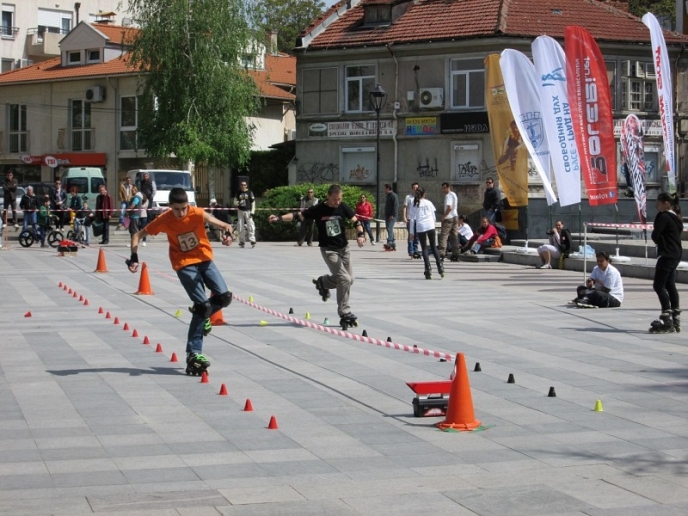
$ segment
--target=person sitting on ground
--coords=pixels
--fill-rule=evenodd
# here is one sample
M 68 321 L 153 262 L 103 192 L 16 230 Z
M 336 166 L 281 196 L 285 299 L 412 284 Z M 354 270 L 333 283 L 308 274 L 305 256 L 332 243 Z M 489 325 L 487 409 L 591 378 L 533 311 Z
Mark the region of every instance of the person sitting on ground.
M 547 232 L 549 243 L 538 247 L 537 251 L 542 263 L 536 267 L 539 269 L 552 269 L 551 263 L 551 259 L 558 260 L 562 255 L 567 257 L 571 249 L 571 234 L 569 230 L 565 228 L 562 220 L 557 220 L 554 227 Z
M 468 223 L 468 216 L 463 214 L 459 216 L 459 243 L 462 248 L 467 245 L 468 241 L 472 238 L 474 234 L 472 229 Z
M 498 232 L 496 228 L 487 217 L 483 217 L 480 226 L 477 231 L 468 241 L 466 245 L 462 247 L 462 253 L 478 254 L 481 249 L 492 247 L 495 243 L 498 237 Z
M 619 271 L 611 263 L 610 257 L 607 252 L 601 251 L 596 253 L 597 264 L 592 271 L 585 285 L 577 286 L 577 297 L 571 302 L 580 307 L 601 308 L 613 308 L 621 306 L 624 297 L 623 282 Z

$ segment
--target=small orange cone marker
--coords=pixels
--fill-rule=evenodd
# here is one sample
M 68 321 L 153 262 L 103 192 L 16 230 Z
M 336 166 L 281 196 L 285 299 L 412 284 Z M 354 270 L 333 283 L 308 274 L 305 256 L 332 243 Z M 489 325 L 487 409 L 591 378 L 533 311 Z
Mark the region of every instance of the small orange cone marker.
M 84 300 L 83 295 L 80 295 L 79 298 L 79 302 L 83 302 Z
M 99 307 L 98 312 L 98 314 L 103 314 L 104 312 L 103 308 L 101 307 Z
M 119 317 L 115 317 L 114 322 L 114 324 L 118 325 L 119 323 L 120 325 L 120 322 L 118 318 Z
M 138 290 L 136 293 L 138 295 L 154 295 L 154 294 L 151 288 L 150 283 L 146 262 L 142 262 L 142 266 L 140 280 Z
M 105 318 L 107 319 L 111 319 L 111 316 L 109 312 L 110 311 L 106 312 Z
M 97 266 L 96 270 L 94 272 L 104 273 L 108 273 L 105 257 L 104 250 L 101 248 L 99 251 Z
M 207 372 L 204 371 L 202 374 L 200 383 L 209 383 L 209 378 Z
M 445 421 L 436 425 L 443 430 L 449 430 L 468 431 L 473 430 L 480 426 L 480 421 L 475 419 L 471 392 L 464 354 L 458 352 L 455 364 L 456 375 L 452 382 Z
M 173 352 L 171 357 L 170 362 L 178 362 L 178 359 L 176 353 Z
M 73 298 L 77 298 L 78 296 L 77 292 L 75 290 L 73 293 Z
M 212 326 L 220 326 L 225 325 L 227 324 L 223 317 L 222 310 L 219 310 L 210 316 L 210 322 Z
M 219 395 L 226 396 L 228 395 L 228 392 L 225 384 L 223 383 L 220 388 Z
M 137 337 L 139 336 L 137 331 L 135 328 L 132 333 L 132 337 Z
M 24 317 L 29 318 L 27 317 L 32 317 L 32 315 L 30 311 L 29 311 L 25 313 L 24 316 Z
M 162 347 L 160 343 L 158 343 L 156 347 L 155 353 L 162 353 L 163 351 Z
M 68 288 L 66 284 L 63 285 L 63 290 L 66 291 L 68 291 Z
M 86 306 L 89 306 L 89 302 L 88 299 L 85 298 L 83 303 L 85 307 Z
M 245 403 L 244 411 L 251 412 L 249 411 L 253 411 L 253 408 L 252 403 L 250 399 L 247 399 Z
M 148 336 L 144 336 L 143 343 L 144 344 L 150 344 L 150 340 L 149 340 Z
M 124 327 L 123 325 L 123 330 L 125 331 L 129 331 L 130 328 L 129 327 L 128 323 L 125 322 Z
M 279 428 L 278 427 L 275 415 L 271 416 L 268 427 L 268 429 L 272 430 L 276 430 Z
M 62 282 L 59 282 L 58 288 L 62 288 L 63 286 Z

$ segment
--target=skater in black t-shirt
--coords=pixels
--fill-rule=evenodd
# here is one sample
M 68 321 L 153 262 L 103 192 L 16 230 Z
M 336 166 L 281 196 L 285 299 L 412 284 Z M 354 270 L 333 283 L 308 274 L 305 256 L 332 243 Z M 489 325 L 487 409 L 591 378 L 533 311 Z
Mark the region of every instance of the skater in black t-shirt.
M 345 232 L 345 220 L 349 220 L 354 223 L 357 233 L 357 243 L 359 247 L 363 247 L 365 242 L 365 236 L 361 222 L 357 219 L 352 208 L 342 202 L 342 188 L 338 185 L 331 185 L 327 194 L 327 200 L 303 211 L 276 216 L 270 214 L 269 222 L 301 220 L 314 220 L 318 229 L 318 237 L 321 254 L 330 271 L 330 275 L 323 275 L 313 281 L 323 300 L 326 301 L 330 297 L 329 289 L 336 289 L 337 293 L 338 313 L 340 317 L 340 323 L 345 330 L 350 326 L 357 326 L 356 316 L 351 311 L 349 304 L 350 288 L 354 280 L 353 270 L 351 265 L 350 252 Z

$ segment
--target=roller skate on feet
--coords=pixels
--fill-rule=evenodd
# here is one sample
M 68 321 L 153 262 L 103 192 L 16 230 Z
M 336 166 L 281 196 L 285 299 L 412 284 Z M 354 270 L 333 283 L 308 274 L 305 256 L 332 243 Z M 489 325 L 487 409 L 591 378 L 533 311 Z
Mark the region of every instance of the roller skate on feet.
M 427 269 L 424 271 L 424 275 L 427 280 L 431 280 L 432 278 L 431 271 L 428 269 Z
M 199 353 L 189 353 L 187 356 L 187 361 L 186 374 L 193 376 L 200 376 L 204 373 L 209 374 L 208 370 L 210 363 L 204 355 Z
M 672 311 L 673 325 L 676 333 L 680 333 L 681 329 L 680 324 L 680 318 L 681 310 L 679 309 L 675 309 Z
M 441 278 L 443 278 L 445 277 L 445 273 L 443 265 L 438 268 L 438 272 Z
M 384 251 L 388 252 L 392 252 L 396 251 L 396 247 L 395 244 L 383 244 L 383 247 Z
M 203 335 L 206 336 L 210 334 L 212 330 L 212 325 L 210 320 L 209 318 L 204 321 L 203 331 Z
M 345 332 L 349 327 L 357 327 L 358 325 L 357 320 L 357 316 L 352 313 L 341 316 L 340 321 L 340 325 Z
M 414 253 L 413 251 L 412 258 L 415 259 L 420 259 L 422 256 L 420 252 L 416 251 Z
M 330 295 L 330 294 L 329 290 L 324 287 L 323 280 L 322 276 L 318 278 L 313 280 L 313 283 L 318 291 L 323 301 L 324 302 L 325 302 L 329 299 Z
M 660 315 L 659 319 L 652 321 L 651 326 L 649 330 L 650 333 L 657 333 L 662 334 L 669 333 L 673 333 L 676 331 L 675 329 L 671 311 L 665 311 Z

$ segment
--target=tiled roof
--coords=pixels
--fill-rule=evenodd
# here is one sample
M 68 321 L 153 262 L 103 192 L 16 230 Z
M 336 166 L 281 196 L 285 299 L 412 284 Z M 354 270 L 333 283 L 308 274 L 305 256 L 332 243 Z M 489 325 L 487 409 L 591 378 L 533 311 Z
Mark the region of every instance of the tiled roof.
M 110 76 L 124 74 L 134 74 L 138 72 L 127 65 L 127 55 L 102 63 L 65 67 L 61 66 L 61 58 L 58 57 L 29 66 L 0 74 L 0 85 L 15 83 L 52 82 L 56 81 L 101 76 Z
M 650 42 L 649 31 L 640 19 L 621 10 L 594 0 L 421 0 L 413 5 L 391 25 L 371 28 L 361 28 L 366 0 L 347 11 L 312 40 L 308 46 L 310 50 L 384 45 L 390 43 L 401 44 L 489 37 L 514 36 L 536 37 L 545 34 L 555 37 L 563 37 L 565 27 L 569 25 L 580 25 L 589 30 L 596 39 L 604 41 L 635 42 Z M 664 32 L 667 43 L 688 43 L 688 37 L 676 33 Z M 304 34 L 311 33 L 317 24 L 324 22 L 325 14 L 316 21 L 316 25 L 307 29 Z M 333 15 L 340 3 L 331 8 L 328 13 Z
M 111 43 L 123 43 L 128 45 L 132 44 L 135 36 L 139 29 L 134 27 L 127 27 L 98 23 L 93 23 L 92 26 L 109 38 Z
M 266 69 L 263 71 L 250 71 L 253 78 L 261 92 L 261 97 L 289 100 L 295 100 L 295 94 L 280 87 L 280 85 L 292 90 L 296 85 L 296 58 L 282 53 L 274 55 L 267 53 L 265 59 L 265 65 Z

